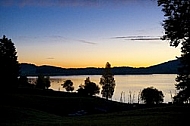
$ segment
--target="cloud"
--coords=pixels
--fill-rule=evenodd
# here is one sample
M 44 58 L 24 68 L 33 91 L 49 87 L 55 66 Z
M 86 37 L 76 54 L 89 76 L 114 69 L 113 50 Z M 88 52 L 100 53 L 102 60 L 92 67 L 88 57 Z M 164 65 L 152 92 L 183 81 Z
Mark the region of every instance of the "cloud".
M 133 3 L 138 2 L 143 2 L 140 0 L 1 0 L 0 3 L 0 5 L 2 5 L 10 6 L 14 5 L 22 7 L 27 6 L 46 6 L 44 7 L 53 6 L 100 6 L 115 5 L 113 6 L 117 5 L 121 5 Z
M 50 60 L 54 60 L 56 58 L 50 57 L 46 58 L 46 59 Z
M 16 38 L 21 39 L 41 39 L 45 38 L 58 39 L 67 39 L 65 37 L 57 35 L 43 36 L 27 36 L 19 35 L 21 36 L 16 36 Z
M 93 45 L 98 43 L 91 42 L 84 40 L 77 40 L 80 42 L 88 44 L 93 44 Z
M 48 36 L 46 37 L 55 38 L 64 38 L 65 40 L 65 37 L 58 35 L 50 35 L 52 36 Z
M 24 41 L 29 40 L 34 40 L 35 38 L 35 42 L 38 38 L 38 41 L 43 42 L 47 42 L 47 40 L 48 38 L 48 41 L 57 42 L 65 42 L 69 43 L 69 42 L 73 41 L 77 42 L 75 41 L 83 43 L 88 44 L 94 45 L 98 43 L 93 42 L 80 39 L 77 39 L 69 38 L 59 35 L 50 35 L 48 36 L 18 36 L 14 37 L 20 40 L 26 40 Z M 53 59 L 51 58 L 46 58 L 49 59 Z
M 112 39 L 118 39 L 131 40 L 161 40 L 161 36 L 119 36 L 117 37 L 112 37 Z
M 129 39 L 132 40 L 162 40 L 159 38 L 137 38 L 135 39 Z

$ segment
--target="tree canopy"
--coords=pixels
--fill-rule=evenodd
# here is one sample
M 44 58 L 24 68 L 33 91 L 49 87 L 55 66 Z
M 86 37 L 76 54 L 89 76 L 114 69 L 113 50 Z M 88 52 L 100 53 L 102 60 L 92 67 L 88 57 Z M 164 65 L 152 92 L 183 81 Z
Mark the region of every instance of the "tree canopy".
M 190 37 L 189 39 L 190 33 L 190 0 L 158 0 L 158 6 L 162 6 L 162 10 L 164 13 L 165 19 L 163 20 L 163 24 L 162 24 L 165 30 L 165 34 L 162 39 L 164 40 L 168 40 L 170 41 L 170 45 L 176 47 L 180 44 L 181 44 L 181 53 L 182 53 L 180 58 L 181 64 L 179 67 L 178 71 L 179 71 L 178 75 L 176 79 L 177 84 L 176 85 L 176 89 L 180 92 L 175 96 L 174 101 L 186 102 L 190 102 Z
M 85 81 L 84 85 L 80 85 L 78 91 L 79 94 L 92 96 L 98 94 L 99 94 L 100 90 L 99 86 L 95 83 L 90 81 L 90 79 L 88 76 Z
M 91 82 L 89 77 L 87 77 L 85 81 L 85 83 L 84 87 L 86 90 L 88 95 L 93 96 L 91 95 L 99 94 L 100 90 L 99 92 L 100 89 L 98 85 L 95 84 L 97 83 Z
M 142 100 L 147 104 L 158 104 L 163 102 L 164 95 L 163 95 L 162 91 L 156 90 L 158 89 L 151 87 L 147 87 L 149 88 L 144 88 L 141 93 L 141 100 Z
M 20 76 L 18 80 L 19 86 L 22 87 L 27 87 L 29 84 L 27 76 Z
M 102 97 L 103 97 L 107 98 L 105 99 L 112 98 L 114 91 L 115 87 L 115 83 L 114 76 L 111 71 L 111 64 L 108 62 L 107 62 L 105 67 L 104 72 L 101 78 L 100 79 L 100 85 L 102 85 L 102 92 L 101 90 Z
M 50 77 L 48 76 L 38 75 L 38 77 L 36 81 L 36 88 L 43 89 L 47 89 L 51 86 Z
M 0 38 L 0 78 L 1 82 L 5 82 L 0 84 L 2 84 L 1 87 L 3 90 L 6 89 L 10 90 L 10 89 L 18 87 L 18 83 L 19 69 L 19 64 L 17 58 L 17 54 L 16 49 L 14 45 L 14 44 L 11 39 L 6 38 L 5 34 L 1 40 Z
M 65 87 L 66 91 L 70 92 L 68 91 L 73 91 L 74 89 L 73 82 L 70 80 L 66 80 L 62 85 L 64 89 Z

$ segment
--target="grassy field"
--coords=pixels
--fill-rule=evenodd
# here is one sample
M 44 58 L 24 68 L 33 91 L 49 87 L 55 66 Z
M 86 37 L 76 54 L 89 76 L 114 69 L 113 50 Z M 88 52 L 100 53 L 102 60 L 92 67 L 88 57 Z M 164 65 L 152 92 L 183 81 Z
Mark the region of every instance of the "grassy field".
M 81 125 L 86 126 L 126 126 L 182 126 L 188 123 L 187 117 L 189 117 L 189 105 L 167 105 L 151 107 L 141 107 L 132 108 L 132 106 L 127 104 L 121 104 L 116 102 L 108 101 L 103 99 L 90 97 L 58 96 L 52 96 L 35 94 L 25 94 L 15 93 L 13 94 L 1 94 L 0 99 L 1 97 L 0 112 L 1 117 L 0 125 L 3 126 L 64 126 L 77 126 Z M 81 109 L 83 109 L 88 112 L 90 112 L 85 115 L 77 116 L 69 116 L 67 114 Z M 103 108 L 108 111 L 101 111 L 94 108 L 96 107 Z

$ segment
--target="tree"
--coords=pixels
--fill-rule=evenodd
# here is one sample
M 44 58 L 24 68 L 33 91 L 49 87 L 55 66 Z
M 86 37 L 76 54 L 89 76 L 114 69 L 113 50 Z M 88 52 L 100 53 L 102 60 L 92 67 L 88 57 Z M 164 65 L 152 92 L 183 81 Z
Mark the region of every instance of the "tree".
M 97 83 L 91 82 L 89 77 L 87 77 L 85 81 L 85 84 L 84 85 L 80 85 L 78 90 L 77 90 L 79 94 L 93 96 L 94 95 L 99 94 L 100 90 L 99 86 L 97 85 L 95 84 Z
M 108 101 L 108 98 L 112 98 L 114 92 L 115 84 L 114 76 L 111 71 L 111 64 L 108 62 L 107 61 L 105 68 L 105 70 L 101 78 L 100 79 L 100 85 L 102 85 L 102 92 L 101 90 L 102 97 L 105 97 Z
M 34 84 L 29 83 L 27 76 L 22 75 L 22 76 L 19 77 L 18 81 L 19 87 L 32 88 L 34 87 Z
M 47 76 L 43 79 L 46 79 L 44 80 L 45 82 L 45 89 L 48 89 L 51 85 L 50 78 L 51 77 Z
M 17 54 L 16 49 L 14 45 L 14 44 L 11 39 L 6 38 L 5 34 L 1 40 L 0 38 L 0 78 L 1 82 L 5 82 L 1 85 L 1 87 L 3 90 L 7 90 L 14 89 L 18 87 L 18 83 L 19 69 L 19 64 L 17 60 Z
M 51 86 L 50 77 L 48 76 L 44 77 L 43 75 L 38 75 L 38 77 L 36 83 L 36 88 L 43 89 L 47 89 Z
M 28 85 L 29 85 L 27 76 L 20 76 L 18 80 L 18 83 L 20 87 L 28 87 Z
M 73 82 L 70 80 L 66 80 L 62 85 L 64 89 L 65 87 L 66 91 L 70 92 L 68 91 L 73 91 L 74 89 Z
M 189 101 L 190 103 L 190 37 L 189 39 L 190 33 L 190 24 L 189 26 L 190 20 L 190 0 L 158 0 L 158 6 L 162 6 L 162 10 L 164 13 L 165 18 L 162 24 L 165 30 L 165 34 L 162 39 L 165 40 L 170 40 L 170 45 L 176 47 L 181 43 L 181 53 L 182 53 L 180 58 L 181 64 L 178 69 L 179 72 L 178 73 L 176 80 L 177 84 L 175 85 L 177 90 L 179 91 L 177 95 L 175 96 L 174 101 L 188 102 Z
M 100 90 L 99 86 L 97 85 L 95 84 L 97 83 L 91 82 L 89 77 L 87 77 L 85 81 L 84 89 L 86 90 L 87 94 L 91 96 L 94 95 L 99 94 Z
M 157 89 L 152 87 L 148 87 L 148 88 L 143 89 L 141 93 L 141 100 L 145 102 L 147 104 L 158 104 L 163 102 L 164 95 L 163 95 L 162 91 L 158 91 Z
M 87 95 L 87 93 L 84 87 L 84 85 L 80 84 L 79 87 L 79 89 L 77 89 L 78 93 L 79 94 L 85 96 Z

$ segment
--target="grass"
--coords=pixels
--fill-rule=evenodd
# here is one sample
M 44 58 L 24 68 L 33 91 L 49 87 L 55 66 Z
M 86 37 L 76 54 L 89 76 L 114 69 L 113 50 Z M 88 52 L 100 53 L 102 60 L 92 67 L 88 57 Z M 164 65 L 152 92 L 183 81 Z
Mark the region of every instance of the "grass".
M 134 110 L 129 111 L 117 112 L 105 114 L 99 114 L 80 116 L 66 117 L 68 116 L 59 116 L 54 114 L 50 114 L 46 112 L 27 108 L 14 107 L 6 106 L 1 106 L 1 110 L 2 109 L 7 112 L 1 116 L 2 121 L 1 122 L 1 126 L 7 125 L 8 126 L 61 126 L 65 125 L 70 126 L 76 126 L 80 125 L 87 126 L 116 126 L 120 125 L 125 126 L 180 126 L 184 125 L 188 123 L 187 119 L 188 115 L 185 115 L 185 111 L 189 108 L 179 106 L 152 108 L 148 109 L 148 108 L 144 109 Z
M 1 94 L 0 99 L 1 97 L 0 113 L 1 117 L 0 124 L 2 126 L 65 126 L 63 125 L 72 126 L 77 126 L 81 125 L 86 126 L 120 126 L 118 125 L 127 126 L 180 126 L 185 125 L 189 121 L 186 119 L 189 115 L 189 105 L 179 105 L 181 106 L 173 105 L 167 105 L 148 108 L 144 108 L 132 109 L 126 104 L 127 108 L 125 111 L 124 108 L 125 104 L 121 104 L 116 102 L 107 101 L 99 98 L 68 96 L 45 96 L 37 94 L 36 95 L 32 94 L 22 94 L 17 93 L 13 94 Z M 80 109 L 85 109 L 91 111 L 91 113 L 86 115 L 80 116 L 68 116 L 68 113 L 75 110 L 79 110 Z M 105 107 L 105 105 L 109 105 L 107 107 L 109 111 L 105 113 L 103 112 L 99 112 L 95 113 L 95 110 L 93 111 L 94 106 Z

